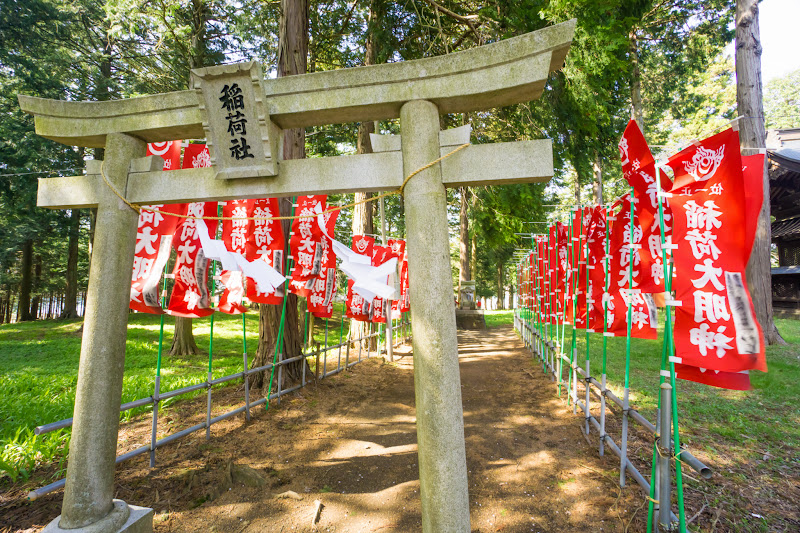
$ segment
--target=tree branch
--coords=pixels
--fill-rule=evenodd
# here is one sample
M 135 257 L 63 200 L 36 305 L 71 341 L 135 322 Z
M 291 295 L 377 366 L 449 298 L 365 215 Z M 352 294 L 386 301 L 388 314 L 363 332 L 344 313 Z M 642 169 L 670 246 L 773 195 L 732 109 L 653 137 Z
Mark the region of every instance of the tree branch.
M 477 28 L 472 21 L 473 17 L 460 15 L 440 5 L 433 0 L 423 0 L 427 3 L 434 7 L 438 11 L 468 26 L 474 35 L 478 43 L 482 43 L 480 36 L 477 31 Z

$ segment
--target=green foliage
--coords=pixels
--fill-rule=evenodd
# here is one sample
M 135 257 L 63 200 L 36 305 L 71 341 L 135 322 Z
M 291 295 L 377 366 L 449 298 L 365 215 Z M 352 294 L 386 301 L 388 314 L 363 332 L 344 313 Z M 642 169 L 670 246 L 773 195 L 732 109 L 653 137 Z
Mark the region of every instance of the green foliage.
M 800 68 L 782 77 L 774 79 L 767 83 L 764 88 L 764 109 L 767 129 L 786 129 L 800 127 Z
M 660 121 L 652 130 L 650 141 L 655 144 L 665 145 L 662 152 L 672 153 L 688 140 L 701 138 L 710 131 L 723 126 L 736 115 L 736 86 L 733 59 L 718 55 L 705 71 L 697 73 L 685 80 L 683 88 L 684 95 L 679 105 L 675 105 L 665 111 Z

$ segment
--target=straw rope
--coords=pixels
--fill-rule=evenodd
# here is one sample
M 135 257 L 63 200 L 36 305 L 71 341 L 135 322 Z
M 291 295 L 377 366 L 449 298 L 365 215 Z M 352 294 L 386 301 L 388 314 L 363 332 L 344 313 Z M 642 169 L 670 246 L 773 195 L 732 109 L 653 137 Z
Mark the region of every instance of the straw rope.
M 100 173 L 105 183 L 118 198 L 136 212 L 146 211 L 179 218 L 190 219 L 215 220 L 260 220 L 264 221 L 275 220 L 290 220 L 306 218 L 315 218 L 320 214 L 324 214 L 374 201 L 387 197 L 403 193 L 404 188 L 410 179 L 416 175 L 444 160 L 470 145 L 469 143 L 465 143 L 446 154 L 417 169 L 409 174 L 398 189 L 347 204 L 327 209 L 318 214 L 266 217 L 231 217 L 182 215 L 132 203 L 125 198 L 109 181 L 104 171 L 105 160 L 101 163 Z

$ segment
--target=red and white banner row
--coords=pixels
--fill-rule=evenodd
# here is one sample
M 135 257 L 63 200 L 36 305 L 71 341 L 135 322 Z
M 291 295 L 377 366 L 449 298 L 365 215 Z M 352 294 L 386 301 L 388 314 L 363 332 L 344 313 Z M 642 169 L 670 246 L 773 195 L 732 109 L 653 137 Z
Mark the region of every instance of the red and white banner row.
M 696 143 L 669 159 L 664 166 L 657 166 L 636 123 L 631 120 L 619 144 L 623 175 L 634 190 L 607 209 L 599 206 L 574 212 L 571 226 L 559 222 L 534 241 L 534 250 L 518 272 L 519 298 L 546 323 L 566 322 L 598 332 L 605 330 L 611 335 L 626 336 L 630 326 L 631 337 L 655 339 L 657 335 L 656 297 L 675 308 L 674 328 L 675 366 L 678 378 L 734 389 L 749 389 L 749 370 L 766 370 L 764 343 L 745 278 L 745 269 L 753 246 L 758 216 L 763 200 L 762 180 L 765 155 L 741 157 L 738 134 L 733 128 Z M 665 294 L 664 254 L 672 268 L 672 289 L 675 296 Z M 659 220 L 659 200 L 662 205 L 665 233 L 662 238 Z M 572 317 L 572 294 L 577 295 L 576 316 Z M 665 169 L 670 169 L 673 179 L 666 177 Z
M 221 240 L 226 250 L 250 262 L 263 261 L 282 275 L 288 263 L 285 256 L 286 243 L 280 221 L 268 218 L 280 216 L 278 198 L 255 199 L 151 206 L 165 214 L 142 210 L 140 214 L 131 287 L 131 309 L 141 312 L 189 317 L 205 317 L 216 311 L 237 315 L 246 311 L 245 296 L 251 303 L 280 304 L 284 296 L 283 283 L 268 292 L 261 292 L 259 285 L 240 270 L 220 270 L 216 280 L 220 291 L 218 304 L 214 306 L 208 289 L 209 259 L 205 257 L 199 231 L 208 231 L 206 241 L 216 239 L 219 209 L 222 215 Z M 295 218 L 292 223 L 289 249 L 295 265 L 287 284 L 289 292 L 307 298 L 309 311 L 318 317 L 331 317 L 337 280 L 336 257 L 331 238 L 339 211 L 326 212 L 326 195 L 299 196 L 294 214 L 306 218 Z M 409 309 L 407 262 L 405 256 L 405 241 L 393 238 L 387 247 L 373 246 L 371 238 L 355 236 L 352 249 L 376 267 L 394 257 L 400 260 L 399 300 L 392 303 L 393 319 Z M 386 307 L 380 297 L 368 302 L 348 289 L 347 316 L 359 320 L 385 322 Z M 181 141 L 149 144 L 147 155 L 158 155 L 164 158 L 164 170 L 179 168 Z M 184 148 L 183 168 L 210 167 L 209 153 L 204 144 L 189 144 Z M 162 309 L 160 295 L 161 276 L 174 247 L 177 256 L 173 270 L 174 284 L 166 311 Z M 369 239 L 369 250 L 361 249 Z M 198 224 L 198 217 L 205 217 L 204 223 Z M 395 283 L 395 279 L 386 279 L 386 283 Z

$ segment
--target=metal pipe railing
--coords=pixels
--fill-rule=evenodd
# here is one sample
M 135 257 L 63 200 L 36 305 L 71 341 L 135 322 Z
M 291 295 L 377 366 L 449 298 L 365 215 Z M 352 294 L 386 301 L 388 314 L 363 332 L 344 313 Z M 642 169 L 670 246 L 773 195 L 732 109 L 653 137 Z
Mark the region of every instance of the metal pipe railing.
M 207 378 L 204 382 L 157 394 L 157 399 L 152 396 L 125 403 L 120 406 L 120 412 L 157 403 L 168 398 L 174 397 L 205 389 L 210 392 L 213 386 L 240 379 L 244 380 L 250 375 L 270 370 L 274 367 L 281 368 L 286 365 L 316 355 L 316 350 L 279 361 L 214 379 Z M 246 413 L 253 408 L 267 403 L 268 398 L 261 398 L 253 402 L 249 402 L 249 388 L 247 389 L 244 405 L 215 417 L 210 417 L 210 395 L 207 410 L 207 420 L 201 423 L 157 440 L 152 443 L 120 455 L 116 459 L 117 464 L 146 453 L 151 453 L 158 448 L 200 430 L 210 430 L 211 425 L 242 413 Z M 349 362 L 350 344 L 356 342 L 360 344 L 367 340 L 380 335 L 379 330 L 357 339 L 353 340 L 348 337 L 348 341 L 325 347 L 320 353 L 336 350 L 346 346 L 347 354 L 345 365 L 341 365 L 341 353 L 337 361 L 337 368 L 321 375 L 320 379 L 336 374 L 359 363 L 361 359 L 360 353 L 357 361 Z M 29 492 L 28 499 L 33 501 L 49 493 L 64 487 L 65 479 L 64 478 Z M 73 419 L 69 418 L 35 427 L 34 433 L 38 435 L 65 428 L 71 427 Z M 304 373 L 300 384 L 287 389 L 281 389 L 280 382 L 277 391 L 269 395 L 269 401 L 280 398 L 303 387 L 308 384 Z M 403 330 L 398 342 L 390 341 L 397 345 L 409 341 L 409 320 L 407 315 L 400 322 L 397 331 Z M 151 465 L 155 464 L 153 459 Z
M 538 330 L 532 327 L 523 319 L 519 318 L 515 320 L 515 326 L 522 326 L 517 331 L 523 332 L 523 338 L 536 339 L 546 350 L 550 350 L 557 359 L 569 362 L 569 357 L 562 353 L 556 353 L 556 346 L 547 339 L 542 339 Z M 680 460 L 706 479 L 711 478 L 713 471 L 684 447 L 679 454 Z M 625 408 L 624 401 L 602 385 L 596 378 L 589 376 L 588 381 L 590 386 L 597 389 L 597 393 L 600 397 L 604 396 L 621 409 Z M 628 407 L 628 417 L 638 423 L 649 433 L 654 436 L 656 435 L 656 426 L 635 409 Z M 548 369 L 554 376 L 558 371 L 553 368 L 547 360 L 547 354 L 536 354 L 543 358 Z M 607 437 L 598 423 L 596 429 L 601 436 Z M 577 366 L 577 372 L 586 378 L 586 372 Z M 525 343 L 530 348 L 536 341 L 529 341 Z M 604 438 L 604 444 L 608 444 L 608 440 Z M 587 410 L 582 406 L 585 416 Z M 673 450 L 674 443 L 670 443 Z M 587 380 L 584 379 L 584 387 Z M 618 447 L 617 451 L 621 452 Z

